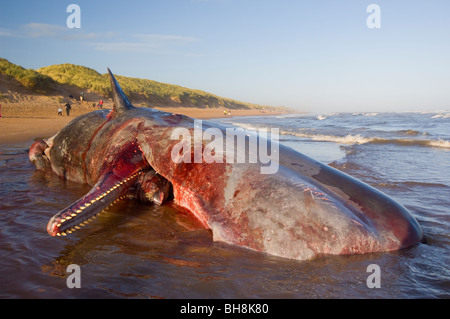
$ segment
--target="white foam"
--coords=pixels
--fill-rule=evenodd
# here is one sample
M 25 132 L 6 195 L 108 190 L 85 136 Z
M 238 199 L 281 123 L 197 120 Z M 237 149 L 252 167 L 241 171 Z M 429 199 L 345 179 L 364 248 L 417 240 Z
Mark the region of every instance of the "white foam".
M 355 135 L 350 134 L 342 137 L 338 136 L 319 134 L 312 134 L 296 132 L 281 131 L 280 134 L 287 135 L 291 135 L 299 137 L 310 138 L 311 140 L 318 141 L 332 142 L 342 144 L 363 144 L 372 142 L 375 139 L 371 138 L 367 138 L 360 135 L 359 134 Z
M 429 141 L 428 144 L 434 147 L 445 148 L 449 148 L 450 150 L 450 141 L 441 139 L 434 141 Z
M 371 142 L 374 139 L 370 138 L 365 138 L 358 134 L 356 135 L 352 135 L 350 134 L 343 137 L 327 135 L 320 135 L 320 134 L 312 137 L 313 140 L 320 141 L 327 141 L 334 142 L 342 144 L 363 144 Z
M 441 114 L 437 114 L 431 117 L 432 119 L 441 118 L 450 118 L 450 113 L 443 113 Z

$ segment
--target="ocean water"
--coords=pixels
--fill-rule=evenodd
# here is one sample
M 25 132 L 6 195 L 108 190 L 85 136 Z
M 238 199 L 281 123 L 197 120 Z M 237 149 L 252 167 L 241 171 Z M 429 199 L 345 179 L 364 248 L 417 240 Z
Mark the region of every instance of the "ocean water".
M 450 112 L 429 113 L 348 113 L 239 117 L 211 120 L 226 125 L 237 125 L 248 129 L 276 128 L 280 129 L 280 142 L 298 151 L 341 170 L 383 191 L 407 207 L 423 228 L 427 242 L 397 252 L 344 256 L 329 256 L 309 261 L 299 261 L 280 258 L 213 241 L 210 232 L 201 228 L 189 214 L 169 204 L 162 207 L 147 206 L 131 200 L 123 201 L 83 229 L 63 238 L 51 238 L 46 231 L 46 225 L 51 216 L 85 194 L 90 187 L 58 179 L 55 175 L 36 171 L 29 161 L 27 152 L 31 142 L 0 146 L 0 297 L 5 298 L 296 298 L 450 298 L 449 246 L 450 242 Z M 72 264 L 80 265 L 81 288 L 67 288 L 67 267 Z M 380 288 L 369 288 L 367 283 L 371 263 L 380 266 Z

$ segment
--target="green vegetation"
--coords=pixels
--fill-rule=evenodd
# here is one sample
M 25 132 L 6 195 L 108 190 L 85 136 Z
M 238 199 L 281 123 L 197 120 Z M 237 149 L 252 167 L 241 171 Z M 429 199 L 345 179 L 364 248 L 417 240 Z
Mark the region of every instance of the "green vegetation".
M 180 86 L 167 84 L 145 79 L 140 79 L 122 76 L 117 76 L 118 81 L 120 82 L 124 92 L 132 98 L 148 100 L 151 101 L 157 99 L 161 99 L 175 103 L 181 106 L 205 108 L 213 108 L 242 109 L 249 109 L 256 106 L 249 103 L 240 102 L 233 100 L 219 97 L 203 91 L 185 88 Z
M 22 67 L 15 64 L 11 63 L 6 59 L 0 58 L 0 73 L 10 76 L 14 78 L 24 86 L 37 92 L 44 93 L 48 92 L 51 89 L 54 82 L 51 78 L 45 75 L 35 71 L 31 69 L 26 69 Z
M 109 96 L 110 92 L 110 84 L 108 78 L 102 75 L 96 71 L 87 67 L 70 64 L 61 64 L 41 68 L 36 71 L 51 78 L 55 81 L 61 84 L 67 84 L 79 87 L 82 90 L 88 90 L 102 95 Z
M 249 109 L 257 106 L 252 104 L 219 97 L 203 91 L 190 89 L 175 85 L 167 84 L 151 80 L 127 77 L 117 75 L 116 77 L 125 93 L 132 100 L 137 100 L 150 104 L 163 106 L 168 104 L 188 107 L 215 108 L 219 107 L 230 109 Z M 62 64 L 45 67 L 37 70 L 38 72 L 51 78 L 58 83 L 74 85 L 84 90 L 88 90 L 108 97 L 110 93 L 110 85 L 108 73 L 101 74 L 94 70 L 86 67 L 70 64 Z
M 241 102 L 230 99 L 220 97 L 203 91 L 185 88 L 180 86 L 167 84 L 145 79 L 134 78 L 123 76 L 116 76 L 124 91 L 129 97 L 134 102 L 153 107 L 158 106 L 162 107 L 167 106 L 195 107 L 204 108 L 246 109 L 259 108 L 264 108 L 269 109 L 270 107 Z M 0 58 L 0 72 L 16 78 L 23 85 L 36 91 L 45 93 L 53 88 L 57 83 L 61 84 L 65 84 L 77 87 L 82 91 L 96 93 L 103 96 L 110 96 L 111 91 L 108 73 L 102 74 L 90 68 L 82 66 L 70 64 L 63 64 L 44 67 L 37 70 L 26 69 Z

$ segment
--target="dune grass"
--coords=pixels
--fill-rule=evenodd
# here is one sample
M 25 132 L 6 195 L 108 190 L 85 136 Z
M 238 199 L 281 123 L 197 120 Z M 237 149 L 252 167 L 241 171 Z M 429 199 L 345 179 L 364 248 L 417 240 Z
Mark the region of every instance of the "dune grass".
M 12 63 L 5 59 L 0 58 L 0 73 L 10 76 L 14 78 L 25 87 L 33 90 L 40 93 L 46 93 L 51 89 L 54 82 L 52 78 L 45 75 L 34 70 L 30 69 L 26 69 L 18 65 Z
M 116 77 L 125 93 L 132 99 L 139 100 L 143 102 L 147 101 L 151 104 L 157 102 L 162 105 L 165 102 L 173 106 L 178 104 L 179 106 L 207 108 L 246 109 L 257 108 L 261 106 L 237 101 L 231 99 L 223 98 L 200 90 L 196 90 L 146 79 L 135 78 L 117 75 Z M 108 73 L 102 74 L 92 69 L 82 66 L 70 64 L 60 64 L 41 68 L 36 71 L 51 78 L 58 83 L 68 84 L 80 87 L 82 89 L 91 91 L 106 96 L 110 96 L 110 85 Z
M 206 109 L 211 108 L 220 108 L 232 110 L 276 110 L 281 108 L 247 103 L 221 97 L 199 90 L 191 89 L 175 85 L 163 83 L 147 79 L 134 78 L 125 76 L 115 75 L 125 93 L 136 106 L 161 107 L 190 107 Z M 108 73 L 101 74 L 95 70 L 84 66 L 69 64 L 52 65 L 35 70 L 26 69 L 0 57 L 0 73 L 13 77 L 24 86 L 40 94 L 49 96 L 53 92 L 57 92 L 64 84 L 70 86 L 72 91 L 90 93 L 108 99 L 111 94 L 110 82 Z

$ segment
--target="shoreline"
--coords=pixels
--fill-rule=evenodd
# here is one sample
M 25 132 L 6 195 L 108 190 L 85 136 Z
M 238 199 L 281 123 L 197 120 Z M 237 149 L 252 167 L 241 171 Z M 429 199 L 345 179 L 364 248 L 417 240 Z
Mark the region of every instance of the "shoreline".
M 42 116 L 30 117 L 0 117 L 0 145 L 4 145 L 27 142 L 31 142 L 38 139 L 47 138 L 54 135 L 71 120 L 78 116 L 62 116 L 42 114 Z M 177 108 L 171 106 L 166 108 L 156 108 L 156 109 L 170 113 L 182 114 L 196 119 L 231 118 L 235 116 L 267 116 L 287 114 L 292 114 L 292 113 L 276 111 L 272 112 L 267 111 L 262 113 L 260 110 L 231 110 L 231 115 L 225 115 L 223 109 Z

